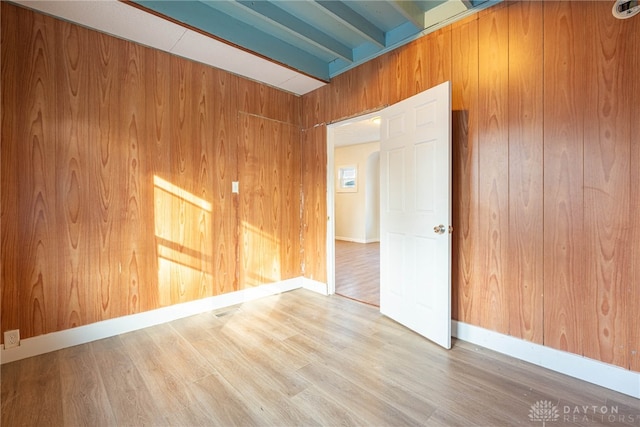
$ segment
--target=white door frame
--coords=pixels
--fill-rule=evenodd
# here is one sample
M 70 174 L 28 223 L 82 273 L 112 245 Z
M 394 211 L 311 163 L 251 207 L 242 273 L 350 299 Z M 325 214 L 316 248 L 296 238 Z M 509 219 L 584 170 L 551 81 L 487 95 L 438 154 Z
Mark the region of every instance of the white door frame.
M 367 120 L 379 116 L 379 111 L 385 107 L 381 107 L 380 110 L 364 113 L 361 115 L 328 124 L 327 129 L 327 175 L 326 179 L 327 185 L 327 233 L 326 238 L 327 280 L 327 291 L 328 295 L 335 294 L 335 178 L 334 174 L 335 166 L 334 156 L 335 144 L 335 136 L 334 132 L 336 128 L 364 120 Z

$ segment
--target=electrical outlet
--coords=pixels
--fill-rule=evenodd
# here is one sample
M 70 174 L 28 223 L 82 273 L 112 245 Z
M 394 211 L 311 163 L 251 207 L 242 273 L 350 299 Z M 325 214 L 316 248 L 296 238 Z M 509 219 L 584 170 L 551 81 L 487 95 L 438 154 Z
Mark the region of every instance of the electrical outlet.
M 19 330 L 18 329 L 14 330 L 4 331 L 4 348 L 7 349 L 19 346 L 20 344 L 20 337 Z

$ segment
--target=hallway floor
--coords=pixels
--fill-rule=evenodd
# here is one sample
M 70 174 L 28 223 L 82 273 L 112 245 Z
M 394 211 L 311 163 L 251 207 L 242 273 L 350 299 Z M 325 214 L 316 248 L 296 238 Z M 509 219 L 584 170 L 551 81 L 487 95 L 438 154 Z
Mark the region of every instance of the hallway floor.
M 336 240 L 335 245 L 336 293 L 342 296 L 372 305 L 378 307 L 380 303 L 380 243 L 378 242 L 365 244 Z

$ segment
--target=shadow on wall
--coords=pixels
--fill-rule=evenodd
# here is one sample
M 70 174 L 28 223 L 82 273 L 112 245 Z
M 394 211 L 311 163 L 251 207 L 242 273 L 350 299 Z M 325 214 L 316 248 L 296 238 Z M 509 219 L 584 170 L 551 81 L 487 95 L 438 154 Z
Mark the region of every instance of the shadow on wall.
M 455 178 L 465 177 L 469 178 L 473 176 L 473 159 L 475 155 L 473 142 L 469 137 L 469 110 L 453 110 L 452 115 L 452 224 L 455 231 L 452 238 L 451 257 L 452 301 L 452 318 L 459 321 L 458 308 L 458 292 L 462 287 L 462 283 L 470 279 L 464 274 L 472 271 L 472 266 L 460 264 L 471 262 L 461 258 L 463 238 L 469 235 L 470 221 L 470 204 L 474 202 L 460 195 L 465 194 L 473 194 L 470 188 L 473 184 L 470 178 L 464 181 Z

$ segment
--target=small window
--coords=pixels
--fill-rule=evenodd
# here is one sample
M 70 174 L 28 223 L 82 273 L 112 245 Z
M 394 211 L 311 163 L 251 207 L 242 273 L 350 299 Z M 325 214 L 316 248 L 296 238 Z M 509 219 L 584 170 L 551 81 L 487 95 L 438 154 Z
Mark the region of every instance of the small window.
M 340 166 L 338 169 L 338 178 L 337 182 L 338 186 L 337 191 L 340 192 L 357 192 L 357 166 L 353 165 L 349 165 L 347 166 Z

